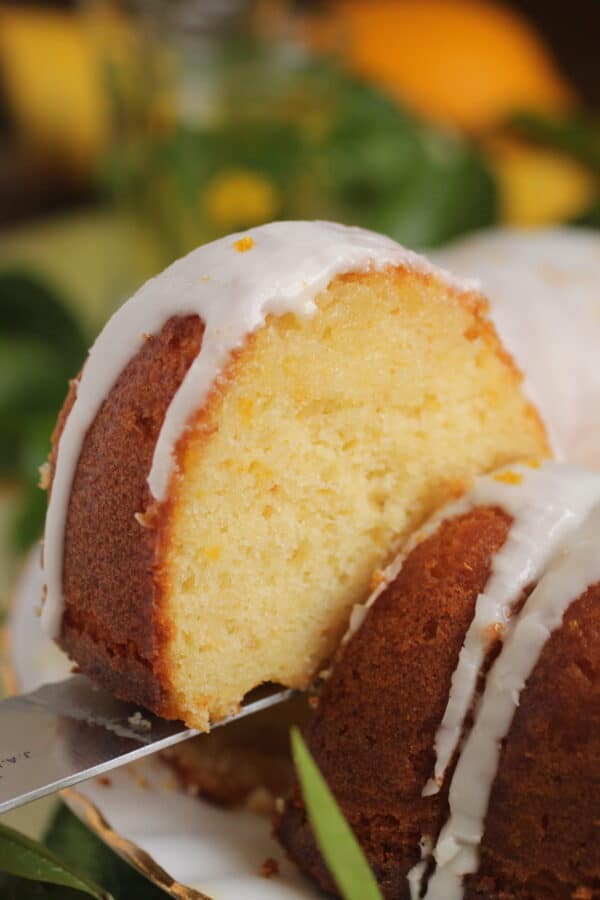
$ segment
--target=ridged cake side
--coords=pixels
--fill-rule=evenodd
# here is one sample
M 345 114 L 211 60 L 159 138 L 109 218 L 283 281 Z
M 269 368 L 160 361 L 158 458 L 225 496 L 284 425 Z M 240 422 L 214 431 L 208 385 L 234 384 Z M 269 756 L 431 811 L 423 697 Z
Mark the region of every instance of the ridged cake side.
M 65 609 L 59 643 L 85 673 L 112 692 L 166 716 L 176 716 L 164 677 L 159 679 L 156 668 L 171 625 L 162 613 L 156 572 L 157 548 L 155 531 L 142 527 L 137 517 L 153 504 L 147 481 L 156 442 L 167 407 L 201 346 L 204 325 L 195 316 L 170 319 L 157 337 L 149 336 L 110 391 L 86 436 L 76 470 L 69 503 L 64 558 L 64 583 Z M 53 470 L 59 439 L 77 392 L 74 381 L 54 433 L 50 476 Z
M 502 546 L 511 524 L 508 515 L 487 508 L 444 523 L 436 534 L 419 544 L 406 560 L 397 579 L 379 597 L 360 628 L 346 646 L 339 664 L 335 666 L 312 720 L 304 730 L 308 746 L 362 846 L 386 898 L 409 898 L 407 873 L 420 859 L 419 846 L 422 834 L 438 834 L 448 814 L 447 785 L 436 799 L 422 797 L 422 789 L 434 767 L 434 735 L 442 718 L 463 639 L 474 612 L 476 598 L 490 576 L 492 554 Z M 336 893 L 335 885 L 318 852 L 298 786 L 277 826 L 278 836 L 292 858 L 326 890 Z
M 478 480 L 469 495 L 443 509 L 413 537 L 366 606 L 366 614 L 348 636 L 319 699 L 316 714 L 305 730 L 308 745 L 365 851 L 386 898 L 522 900 L 594 898 L 600 884 L 600 793 L 600 566 L 597 537 L 600 520 L 600 476 L 596 473 L 548 463 L 515 467 Z M 278 836 L 292 858 L 326 890 L 337 890 L 317 848 L 297 785 L 277 823 Z

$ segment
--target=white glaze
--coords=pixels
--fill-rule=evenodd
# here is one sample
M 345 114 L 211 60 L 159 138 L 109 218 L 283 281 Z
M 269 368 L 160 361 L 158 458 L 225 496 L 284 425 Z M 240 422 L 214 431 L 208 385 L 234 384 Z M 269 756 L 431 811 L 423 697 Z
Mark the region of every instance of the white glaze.
M 463 895 L 462 876 L 478 870 L 478 854 L 489 798 L 498 766 L 501 742 L 508 732 L 522 691 L 551 633 L 558 628 L 569 605 L 591 585 L 600 580 L 600 557 L 597 537 L 600 527 L 600 474 L 549 461 L 536 470 L 525 465 L 512 466 L 508 471 L 521 477 L 520 484 L 507 483 L 494 475 L 480 478 L 467 496 L 445 508 L 423 530 L 424 537 L 436 531 L 441 521 L 481 506 L 495 506 L 507 512 L 513 520 L 507 539 L 492 561 L 492 575 L 477 600 L 474 618 L 470 626 L 453 677 L 446 712 L 435 739 L 436 759 L 434 778 L 425 786 L 424 795 L 435 793 L 443 781 L 444 773 L 457 747 L 475 694 L 476 683 L 488 644 L 487 629 L 499 622 L 503 627 L 503 648 L 487 676 L 485 688 L 476 708 L 473 726 L 460 751 L 449 792 L 450 814 L 432 853 L 438 865 L 426 888 L 425 900 L 459 900 Z M 520 613 L 511 617 L 511 606 L 518 601 L 525 586 L 538 582 Z M 411 895 L 416 891 L 415 884 L 426 868 L 421 861 L 407 874 Z M 393 566 L 396 578 L 402 561 Z
M 422 835 L 420 843 L 421 860 L 416 864 L 412 868 L 407 875 L 407 879 L 409 884 L 410 900 L 419 900 L 422 888 L 422 882 L 432 855 L 433 845 L 431 838 L 427 835 Z
M 473 727 L 461 751 L 449 792 L 450 816 L 440 834 L 433 854 L 438 866 L 429 883 L 425 900 L 460 900 L 463 895 L 463 875 L 477 871 L 479 862 L 478 848 L 484 832 L 484 821 L 499 762 L 502 741 L 508 733 L 523 689 L 551 633 L 561 626 L 564 615 L 572 602 L 584 593 L 589 586 L 600 581 L 600 555 L 598 551 L 598 535 L 600 531 L 600 505 L 596 505 L 588 517 L 564 543 L 525 605 L 497 660 L 489 672 L 483 694 L 477 708 Z
M 492 573 L 484 590 L 477 598 L 474 617 L 466 634 L 452 682 L 447 706 L 435 739 L 436 762 L 433 777 L 422 792 L 426 796 L 437 792 L 460 739 L 468 712 L 473 701 L 478 677 L 490 642 L 489 635 L 494 626 L 501 626 L 505 639 L 516 621 L 511 615 L 511 607 L 526 587 L 540 578 L 550 560 L 600 499 L 600 475 L 553 462 L 535 470 L 520 466 L 510 469 L 524 478 L 520 485 L 505 484 L 493 476 L 479 479 L 470 493 L 454 507 L 456 515 L 478 506 L 498 506 L 511 515 L 513 522 L 505 542 L 492 561 Z
M 157 442 L 148 482 L 153 497 L 159 502 L 165 498 L 173 468 L 173 451 L 194 412 L 200 408 L 233 351 L 242 345 L 248 335 L 263 326 L 268 314 L 310 316 L 316 311 L 315 298 L 336 275 L 354 271 L 380 270 L 388 266 L 402 266 L 427 273 L 434 273 L 460 290 L 475 290 L 475 282 L 458 281 L 388 238 L 360 229 L 324 222 L 278 222 L 230 236 L 198 248 L 143 286 L 109 321 L 91 349 L 77 388 L 77 397 L 61 435 L 46 522 L 44 545 L 46 598 L 42 614 L 43 627 L 54 636 L 59 632 L 62 613 L 62 574 L 64 533 L 71 487 L 83 440 L 99 409 L 124 367 L 140 348 L 145 335 L 158 333 L 170 317 L 196 314 L 206 324 L 201 349 L 170 404 Z M 251 247 L 242 253 L 236 242 L 250 237 Z
M 600 418 L 594 413 L 600 407 L 600 367 L 597 360 L 600 343 L 600 234 L 595 230 L 562 227 L 537 229 L 491 229 L 465 238 L 433 254 L 434 259 L 458 274 L 468 273 L 479 278 L 490 305 L 490 316 L 503 342 L 525 375 L 530 397 L 540 412 L 550 434 L 557 457 L 572 463 L 600 468 Z

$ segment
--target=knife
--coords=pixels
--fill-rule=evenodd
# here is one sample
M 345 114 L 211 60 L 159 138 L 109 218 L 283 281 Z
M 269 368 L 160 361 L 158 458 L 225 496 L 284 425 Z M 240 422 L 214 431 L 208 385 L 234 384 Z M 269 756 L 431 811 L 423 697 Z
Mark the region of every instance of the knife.
M 131 704 L 120 701 L 81 675 L 75 675 L 61 681 L 44 685 L 31 693 L 15 696 L 0 702 L 0 814 L 18 806 L 157 752 L 199 734 L 182 723 L 161 719 Z M 259 688 L 249 694 L 238 713 L 216 724 L 223 725 L 242 717 L 252 714 L 288 699 L 295 692 L 272 685 Z

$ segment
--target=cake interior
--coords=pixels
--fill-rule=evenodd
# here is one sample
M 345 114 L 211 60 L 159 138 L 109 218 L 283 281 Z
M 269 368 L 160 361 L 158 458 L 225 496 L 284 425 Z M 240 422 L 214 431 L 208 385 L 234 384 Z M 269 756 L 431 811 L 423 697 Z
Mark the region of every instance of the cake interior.
M 250 689 L 266 680 L 303 689 L 331 655 L 346 628 L 353 605 L 364 600 L 375 571 L 387 563 L 401 542 L 436 508 L 468 485 L 472 477 L 518 458 L 547 452 L 541 424 L 519 390 L 519 377 L 474 301 L 460 296 L 431 276 L 400 270 L 339 277 L 316 299 L 320 311 L 310 318 L 273 317 L 247 341 L 179 446 L 179 475 L 175 477 L 157 566 L 163 590 L 161 619 L 170 623 L 162 663 L 181 717 L 201 728 L 231 712 Z

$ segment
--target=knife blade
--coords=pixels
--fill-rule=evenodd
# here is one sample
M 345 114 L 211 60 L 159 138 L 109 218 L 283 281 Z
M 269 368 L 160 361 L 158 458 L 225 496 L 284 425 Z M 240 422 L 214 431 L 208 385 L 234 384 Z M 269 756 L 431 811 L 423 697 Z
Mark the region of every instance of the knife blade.
M 61 681 L 45 685 L 30 693 L 14 696 L 0 702 L 0 814 L 26 803 L 157 752 L 200 733 L 181 723 L 162 719 L 134 705 L 120 701 L 81 675 L 75 675 Z M 238 713 L 220 722 L 219 726 L 267 708 L 289 698 L 294 691 L 274 686 L 266 686 L 250 693 Z

